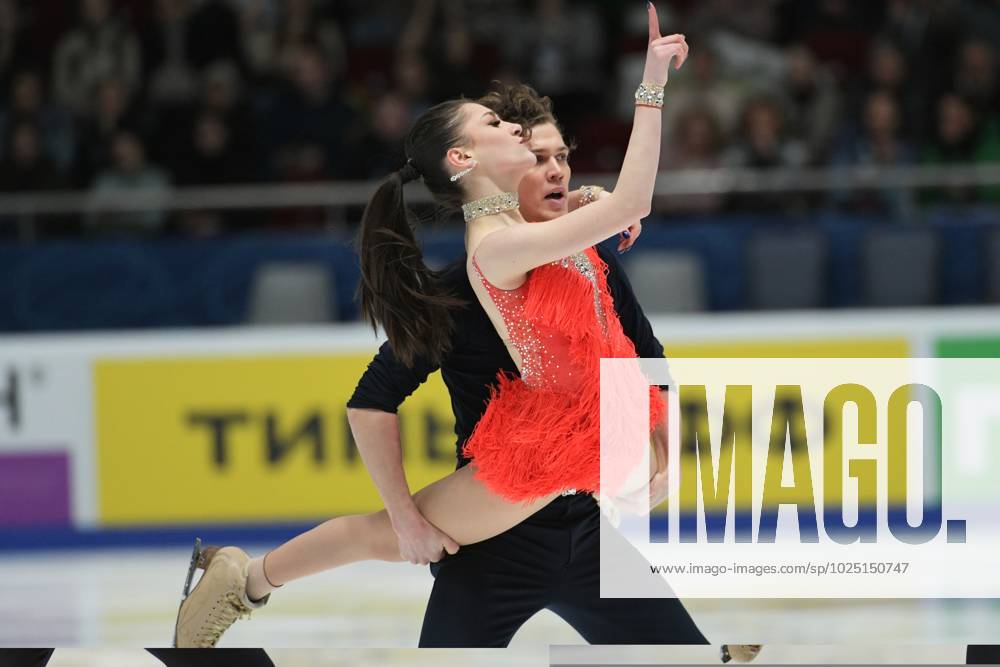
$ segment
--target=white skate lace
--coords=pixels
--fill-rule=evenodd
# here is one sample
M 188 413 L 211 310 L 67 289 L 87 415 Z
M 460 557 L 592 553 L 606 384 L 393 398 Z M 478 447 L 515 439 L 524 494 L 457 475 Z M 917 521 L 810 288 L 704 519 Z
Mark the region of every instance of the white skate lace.
M 231 589 L 214 605 L 211 612 L 197 635 L 195 642 L 199 648 L 214 648 L 224 633 L 239 619 L 244 617 L 249 618 L 251 614 L 251 610 L 242 601 L 239 591 Z

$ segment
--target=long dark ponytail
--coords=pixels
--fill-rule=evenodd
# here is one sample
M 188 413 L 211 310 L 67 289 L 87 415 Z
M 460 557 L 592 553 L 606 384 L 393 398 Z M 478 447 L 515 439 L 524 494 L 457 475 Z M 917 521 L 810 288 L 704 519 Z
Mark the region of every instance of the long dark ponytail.
M 438 202 L 449 207 L 461 206 L 462 189 L 450 179 L 444 167 L 444 157 L 447 150 L 461 143 L 462 106 L 465 100 L 455 100 L 432 107 L 417 120 L 405 141 L 406 165 L 382 182 L 372 197 L 363 215 L 357 243 L 361 272 L 358 294 L 362 317 L 376 328 L 383 327 L 397 357 L 411 368 L 418 355 L 438 365 L 449 349 L 453 325 L 450 310 L 466 302 L 444 291 L 438 273 L 426 266 L 413 229 L 413 217 L 405 206 L 403 184 L 421 177 Z

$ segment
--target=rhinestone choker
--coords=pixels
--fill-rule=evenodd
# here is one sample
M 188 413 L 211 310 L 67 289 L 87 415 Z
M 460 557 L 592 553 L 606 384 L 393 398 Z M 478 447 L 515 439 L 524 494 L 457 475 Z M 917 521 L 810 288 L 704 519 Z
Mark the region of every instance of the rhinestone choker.
M 519 205 L 518 194 L 513 192 L 508 192 L 480 199 L 467 203 L 462 206 L 465 222 L 469 222 L 480 217 L 497 214 L 518 208 Z

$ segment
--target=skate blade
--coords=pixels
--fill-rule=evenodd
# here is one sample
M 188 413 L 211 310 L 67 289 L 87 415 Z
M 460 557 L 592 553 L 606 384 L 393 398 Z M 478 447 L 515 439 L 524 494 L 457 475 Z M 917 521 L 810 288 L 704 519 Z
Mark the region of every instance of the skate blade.
M 190 589 L 195 571 L 203 560 L 204 555 L 201 548 L 201 542 L 200 538 L 196 538 L 191 557 L 189 566 L 182 591 L 182 595 L 180 604 L 182 606 L 184 602 L 190 594 Z M 175 631 L 171 645 L 173 648 L 177 648 L 177 628 L 175 623 Z M 178 620 L 180 613 L 180 605 L 178 612 Z
M 195 571 L 199 565 L 202 555 L 200 538 L 196 538 L 182 593 L 182 601 L 188 597 L 190 593 L 190 589 Z

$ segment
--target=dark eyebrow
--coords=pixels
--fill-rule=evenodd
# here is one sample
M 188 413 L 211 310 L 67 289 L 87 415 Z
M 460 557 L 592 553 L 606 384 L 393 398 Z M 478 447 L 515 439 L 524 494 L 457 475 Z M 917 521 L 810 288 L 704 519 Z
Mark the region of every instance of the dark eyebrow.
M 533 149 L 532 152 L 535 153 L 543 153 L 547 154 L 551 152 L 557 153 L 567 153 L 571 150 L 566 146 L 564 145 L 550 152 L 549 149 L 542 148 L 540 149 Z
M 493 111 L 488 111 L 484 113 L 481 117 L 483 117 L 491 115 L 499 119 L 499 117 L 497 113 Z

